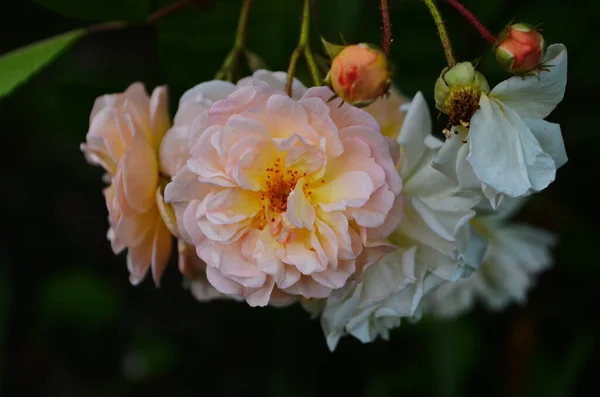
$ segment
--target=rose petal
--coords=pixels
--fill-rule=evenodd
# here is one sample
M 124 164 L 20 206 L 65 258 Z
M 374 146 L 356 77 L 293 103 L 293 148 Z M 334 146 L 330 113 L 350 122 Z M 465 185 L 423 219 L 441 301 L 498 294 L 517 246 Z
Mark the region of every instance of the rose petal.
M 548 47 L 543 63 L 544 66 L 548 66 L 548 71 L 539 71 L 535 75 L 526 77 L 514 76 L 499 84 L 490 92 L 489 96 L 498 100 L 518 113 L 521 117 L 541 119 L 546 118 L 563 98 L 566 86 L 567 74 L 567 50 L 563 44 L 555 44 Z

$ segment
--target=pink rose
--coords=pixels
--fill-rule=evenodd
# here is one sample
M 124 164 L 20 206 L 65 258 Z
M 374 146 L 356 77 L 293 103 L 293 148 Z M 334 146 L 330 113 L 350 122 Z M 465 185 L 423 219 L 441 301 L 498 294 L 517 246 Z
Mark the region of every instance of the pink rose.
M 208 281 L 218 290 L 227 295 L 244 297 L 252 307 L 283 303 L 298 295 L 310 298 L 324 298 L 351 279 L 360 277 L 364 269 L 391 250 L 385 239 L 399 224 L 402 214 L 401 183 L 392 154 L 398 154 L 397 144 L 381 135 L 377 122 L 367 113 L 337 100 L 327 103 L 333 92 L 325 87 L 309 89 L 300 100 L 295 100 L 266 85 L 248 85 L 237 89 L 226 98 L 215 102 L 208 109 L 188 118 L 188 150 L 191 156 L 165 189 L 165 198 L 175 209 L 180 237 L 194 246 L 199 257 L 206 262 Z
M 169 258 L 172 246 L 172 236 L 162 219 L 157 204 L 157 196 L 160 197 L 161 184 L 158 163 L 158 149 L 161 141 L 170 124 L 167 100 L 167 92 L 165 87 L 157 87 L 149 98 L 141 83 L 134 83 L 124 93 L 107 95 L 97 98 L 90 116 L 90 128 L 86 137 L 86 142 L 81 147 L 89 162 L 104 167 L 111 184 L 104 191 L 109 217 L 110 226 L 108 235 L 113 251 L 117 254 L 127 248 L 127 261 L 131 284 L 137 284 L 142 281 L 151 265 L 154 283 L 158 285 Z

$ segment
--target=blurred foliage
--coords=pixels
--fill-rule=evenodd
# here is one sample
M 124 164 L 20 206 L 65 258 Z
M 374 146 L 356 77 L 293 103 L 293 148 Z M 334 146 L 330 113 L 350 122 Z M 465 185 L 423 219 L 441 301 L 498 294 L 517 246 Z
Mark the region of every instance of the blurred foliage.
M 234 302 L 197 303 L 183 287 L 175 265 L 168 268 L 160 290 L 148 281 L 134 288 L 128 282 L 125 258 L 114 256 L 106 239 L 107 217 L 102 194 L 101 170 L 87 165 L 79 149 L 87 130 L 90 109 L 96 96 L 124 90 L 132 81 L 144 81 L 149 89 L 160 84 L 169 85 L 173 113 L 183 91 L 213 77 L 233 44 L 240 0 L 199 0 L 197 6 L 166 18 L 157 26 L 89 34 L 0 102 L 6 151 L 0 157 L 3 180 L 4 233 L 0 248 L 0 322 L 2 390 L 6 395 L 64 396 L 229 396 L 252 395 L 297 397 L 312 396 L 581 396 L 596 395 L 596 368 L 599 362 L 597 303 L 600 299 L 600 271 L 596 250 L 600 240 L 595 171 L 600 161 L 595 151 L 597 101 L 596 57 L 587 38 L 600 10 L 600 2 L 580 0 L 466 0 L 462 1 L 493 31 L 499 31 L 512 19 L 542 24 L 547 42 L 564 42 L 569 50 L 569 77 L 566 98 L 549 119 L 561 123 L 570 160 L 547 191 L 535 197 L 520 214 L 520 219 L 550 230 L 561 236 L 554 267 L 542 275 L 526 306 L 513 306 L 501 313 L 489 313 L 480 308 L 457 321 L 424 320 L 416 324 L 404 323 L 389 340 L 366 345 L 345 337 L 333 354 L 327 350 L 320 326 L 298 307 L 254 309 Z M 5 2 L 0 18 L 0 54 L 89 24 L 114 20 L 139 21 L 171 0 L 40 0 Z M 392 49 L 396 84 L 409 96 L 421 89 L 431 104 L 433 83 L 444 66 L 444 58 L 429 13 L 418 0 L 389 0 L 394 38 Z M 248 47 L 275 70 L 284 70 L 298 39 L 301 0 L 256 0 L 250 16 Z M 313 46 L 320 50 L 317 32 L 330 41 L 380 43 L 380 18 L 377 0 L 317 0 L 317 19 L 313 25 Z M 489 47 L 455 11 L 440 1 L 459 60 L 481 59 L 481 68 L 493 85 L 507 76 L 495 63 Z M 301 67 L 298 77 L 307 77 Z

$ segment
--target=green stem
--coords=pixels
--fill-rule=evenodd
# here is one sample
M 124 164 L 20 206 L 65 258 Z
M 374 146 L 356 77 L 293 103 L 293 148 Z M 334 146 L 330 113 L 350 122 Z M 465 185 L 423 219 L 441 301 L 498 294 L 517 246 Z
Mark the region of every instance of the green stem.
M 235 47 L 241 49 L 245 48 L 246 44 L 247 32 L 248 21 L 251 7 L 253 0 L 244 0 L 241 11 L 237 29 L 236 34 L 235 43 Z
M 453 54 L 451 42 L 448 35 L 444 22 L 434 0 L 423 0 L 430 12 L 436 25 L 448 65 L 451 67 L 455 66 L 456 62 Z
M 244 0 L 241 9 L 233 48 L 229 52 L 222 66 L 215 76 L 215 79 L 219 80 L 223 79 L 234 82 L 235 78 L 236 70 L 238 67 L 240 57 L 243 57 L 245 51 L 247 35 L 247 29 L 250 10 L 253 0 Z
M 310 12 L 311 0 L 304 0 L 300 37 L 297 47 L 292 54 L 288 68 L 286 84 L 285 90 L 288 95 L 292 96 L 292 85 L 297 63 L 301 56 L 304 56 L 308 66 L 314 85 L 321 85 L 321 81 L 320 72 L 310 45 Z

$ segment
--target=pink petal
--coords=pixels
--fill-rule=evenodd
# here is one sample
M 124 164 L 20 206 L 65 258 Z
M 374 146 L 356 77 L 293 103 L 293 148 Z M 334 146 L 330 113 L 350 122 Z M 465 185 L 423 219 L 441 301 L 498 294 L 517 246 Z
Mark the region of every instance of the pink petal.
M 326 152 L 328 157 L 334 158 L 340 155 L 344 151 L 339 135 L 338 128 L 331 118 L 330 109 L 321 98 L 306 98 L 299 101 L 299 102 L 306 110 L 308 118 L 308 122 L 319 134 L 325 138 L 326 144 Z
M 235 186 L 236 184 L 224 170 L 223 161 L 219 155 L 215 145 L 220 139 L 222 127 L 218 126 L 210 126 L 199 135 L 198 143 L 187 162 L 187 165 L 190 170 L 198 175 L 201 181 L 222 186 Z
M 161 277 L 168 263 L 170 257 L 172 246 L 172 241 L 173 237 L 162 221 L 158 221 L 157 224 L 153 242 L 151 263 L 152 267 L 152 273 L 154 282 L 157 287 L 159 286 Z
M 171 120 L 168 109 L 168 101 L 167 86 L 159 86 L 154 89 L 150 99 L 149 107 L 150 125 L 152 133 L 152 142 L 154 147 L 158 148 L 163 137 L 171 124 Z
M 186 163 L 190 155 L 188 147 L 188 127 L 172 127 L 166 134 L 160 145 L 160 163 L 161 171 L 169 176 L 174 176 Z
M 266 306 L 269 302 L 274 286 L 274 280 L 270 277 L 268 281 L 260 288 L 249 292 L 244 295 L 248 303 L 251 307 L 262 306 Z
M 367 238 L 370 240 L 381 240 L 387 238 L 395 230 L 396 230 L 404 218 L 404 196 L 400 195 L 395 200 L 391 209 L 387 214 L 384 223 L 379 226 L 375 228 L 371 228 L 367 229 Z
M 330 109 L 332 119 L 340 131 L 349 126 L 364 126 L 379 132 L 380 127 L 376 120 L 368 113 L 356 107 L 350 105 L 346 103 L 341 106 L 340 107 L 341 99 L 338 98 L 332 101 L 327 102 L 334 94 L 329 87 L 313 87 L 308 89 L 303 98 L 320 98 Z
M 324 211 L 330 212 L 336 210 L 342 210 L 348 207 L 359 207 L 365 204 L 374 190 L 374 184 L 368 173 L 361 171 L 353 171 L 341 175 L 335 179 L 312 190 L 313 193 L 312 198 Z
M 144 212 L 154 205 L 154 200 L 155 192 L 158 181 L 158 166 L 154 152 L 148 142 L 140 138 L 136 142 L 126 153 L 123 159 L 123 175 L 124 191 L 128 204 L 137 211 Z
M 331 293 L 331 289 L 322 285 L 314 280 L 311 276 L 302 276 L 298 282 L 291 287 L 283 290 L 285 292 L 296 295 L 300 295 L 306 298 L 324 298 L 328 297 Z
M 392 208 L 396 199 L 394 195 L 386 186 L 382 186 L 376 191 L 371 196 L 364 206 L 354 209 L 350 213 L 359 226 L 371 228 L 378 227 L 384 223 L 388 217 L 388 214 Z M 395 224 L 399 224 L 399 219 Z
M 207 278 L 210 284 L 214 287 L 220 292 L 224 294 L 241 296 L 243 291 L 243 287 L 239 284 L 223 276 L 218 269 L 208 266 L 206 272 Z
M 309 230 L 313 230 L 313 226 L 316 218 L 315 209 L 307 198 L 303 189 L 305 182 L 305 178 L 300 178 L 297 183 L 294 190 L 289 195 L 286 214 L 289 221 L 298 228 L 305 228 Z
M 368 144 L 371 150 L 371 154 L 375 160 L 383 169 L 386 175 L 386 180 L 391 191 L 396 195 L 400 194 L 402 187 L 402 182 L 399 176 L 391 154 L 395 151 L 391 145 L 396 146 L 397 144 L 380 134 L 378 130 L 364 127 L 351 126 L 339 131 L 343 141 L 346 137 L 358 137 Z

